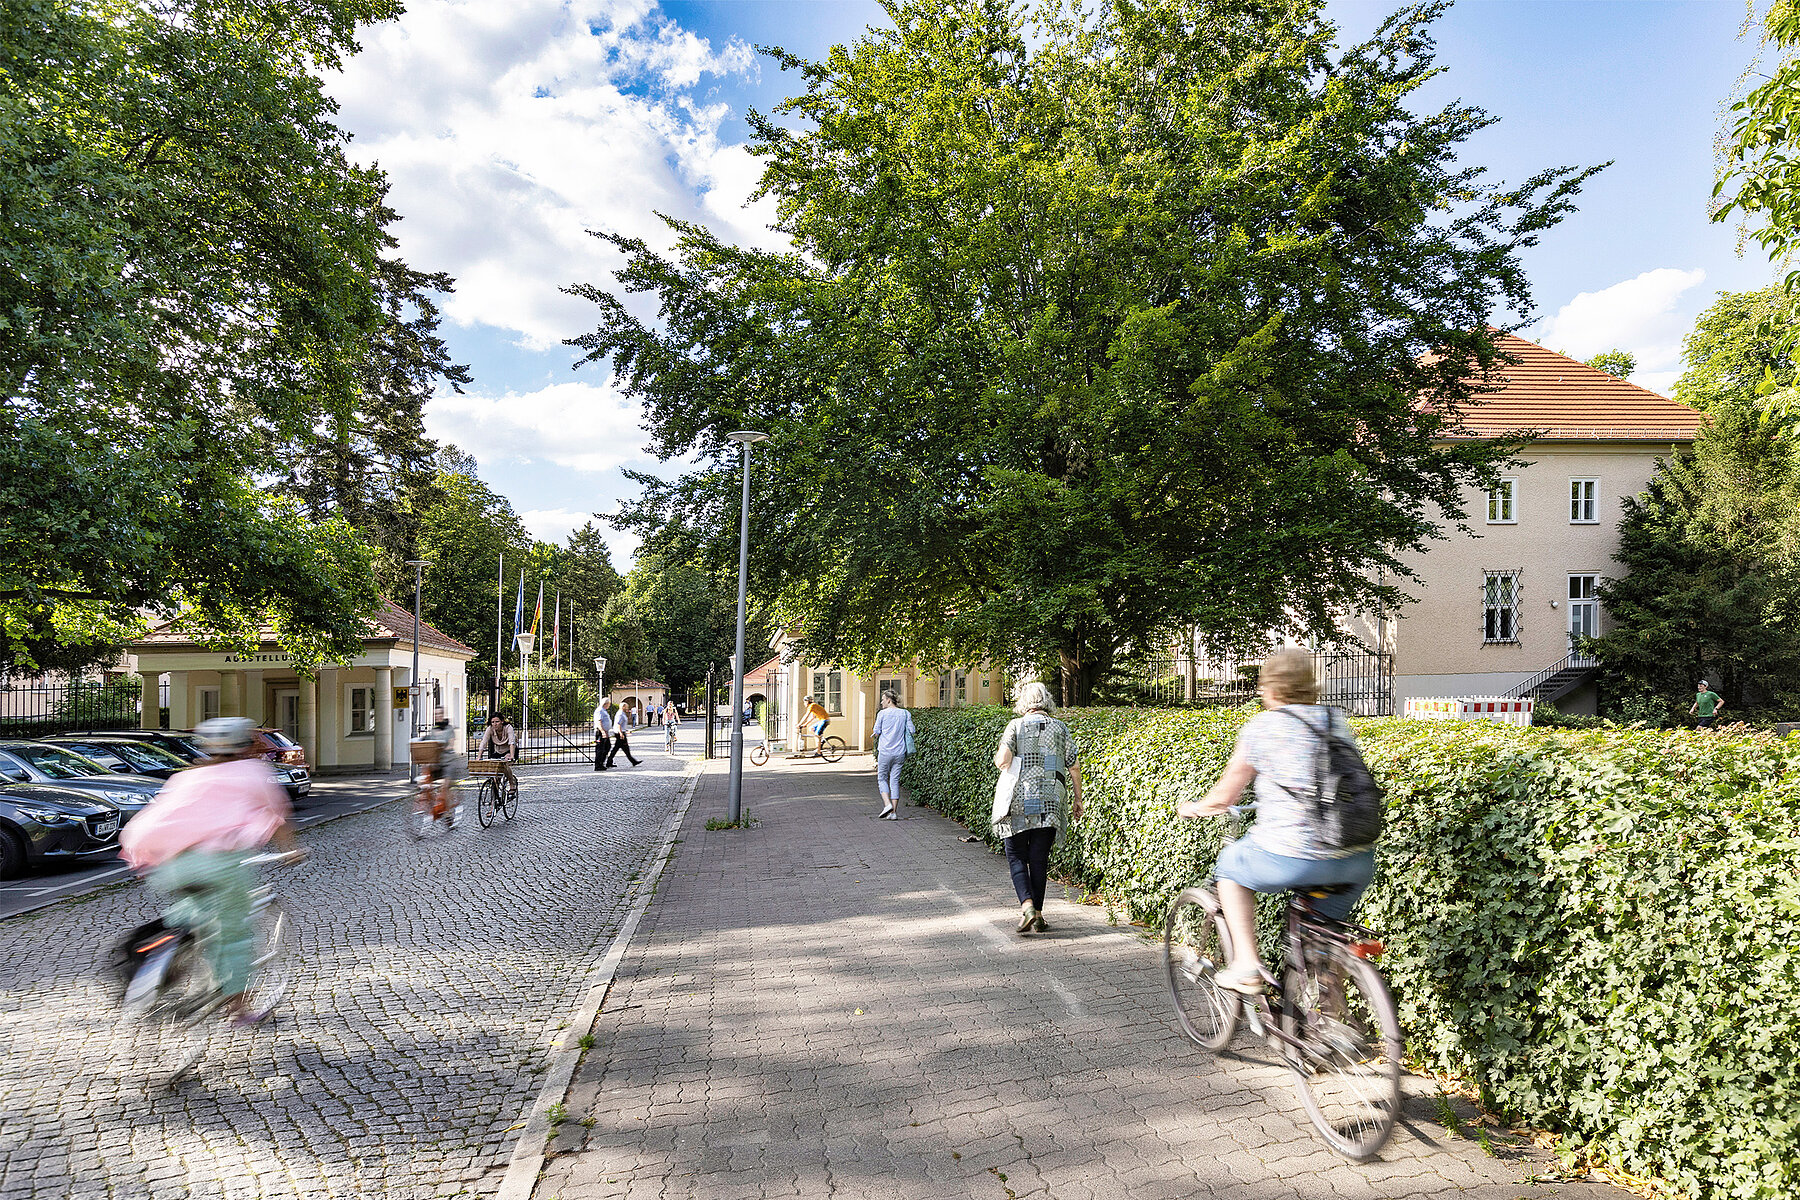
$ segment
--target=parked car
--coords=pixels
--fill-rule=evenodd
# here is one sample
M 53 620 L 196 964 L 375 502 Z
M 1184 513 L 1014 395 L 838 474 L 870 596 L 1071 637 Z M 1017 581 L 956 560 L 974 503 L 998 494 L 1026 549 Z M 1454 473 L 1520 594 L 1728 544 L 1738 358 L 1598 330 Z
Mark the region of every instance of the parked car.
M 96 730 L 72 731 L 56 735 L 63 737 L 93 737 L 98 738 L 121 737 L 153 745 L 189 763 L 197 762 L 207 757 L 189 732 L 181 731 L 136 729 L 132 730 Z
M 11 783 L 46 783 L 97 796 L 119 807 L 122 823 L 127 823 L 142 810 L 162 787 L 163 780 L 147 776 L 114 772 L 96 762 L 62 746 L 26 741 L 2 741 L 0 745 L 0 781 Z
M 0 782 L 0 880 L 14 878 L 30 867 L 87 862 L 116 854 L 121 820 L 118 808 L 106 799 L 52 784 Z
M 38 739 L 41 743 L 63 747 L 93 760 L 109 771 L 124 774 L 134 774 L 166 780 L 189 765 L 187 761 L 152 744 L 134 739 L 128 734 L 105 733 L 88 735 L 59 735 Z

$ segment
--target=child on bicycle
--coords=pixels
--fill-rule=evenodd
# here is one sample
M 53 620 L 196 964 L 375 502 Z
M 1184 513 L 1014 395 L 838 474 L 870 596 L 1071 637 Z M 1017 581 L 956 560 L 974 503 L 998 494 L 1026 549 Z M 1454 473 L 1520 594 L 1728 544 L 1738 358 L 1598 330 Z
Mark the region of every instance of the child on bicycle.
M 1282 893 L 1305 887 L 1348 885 L 1346 891 L 1314 901 L 1314 911 L 1337 920 L 1347 920 L 1375 873 L 1374 845 L 1344 848 L 1328 845 L 1317 829 L 1313 806 L 1301 798 L 1313 788 L 1318 742 L 1326 731 L 1355 743 L 1341 711 L 1318 703 L 1319 691 L 1310 651 L 1287 647 L 1269 656 L 1261 666 L 1258 691 L 1265 709 L 1243 726 L 1224 772 L 1204 798 L 1181 801 L 1177 815 L 1190 818 L 1220 814 L 1239 802 L 1245 788 L 1254 784 L 1258 815 L 1248 834 L 1222 848 L 1216 866 L 1219 900 L 1232 938 L 1231 963 L 1216 979 L 1220 986 L 1251 995 L 1263 991 L 1264 979 L 1256 933 L 1255 894 Z
M 254 879 L 242 859 L 269 841 L 288 854 L 299 855 L 287 796 L 255 741 L 253 720 L 230 716 L 201 722 L 194 739 L 210 758 L 175 775 L 149 805 L 121 832 L 121 857 L 159 892 L 171 898 L 164 920 L 197 933 L 225 1002 L 225 1011 L 236 1023 L 250 1023 L 245 1000 L 254 958 L 252 903 Z

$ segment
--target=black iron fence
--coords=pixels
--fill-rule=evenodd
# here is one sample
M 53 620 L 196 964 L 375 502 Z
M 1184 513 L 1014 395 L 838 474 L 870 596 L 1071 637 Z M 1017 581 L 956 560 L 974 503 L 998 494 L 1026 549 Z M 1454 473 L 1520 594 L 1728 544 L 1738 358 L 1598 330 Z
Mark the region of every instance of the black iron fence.
M 520 760 L 524 763 L 571 763 L 591 760 L 593 749 L 592 714 L 599 698 L 594 680 L 569 671 L 543 670 L 499 676 L 473 669 L 468 673 L 468 747 L 471 755 L 476 754 L 490 715 L 496 711 L 508 717 L 521 741 Z
M 1261 654 L 1207 661 L 1168 658 L 1139 660 L 1106 681 L 1096 690 L 1096 703 L 1155 706 L 1231 706 L 1255 700 Z M 1392 654 L 1357 647 L 1320 649 L 1314 652 L 1315 672 L 1321 685 L 1321 702 L 1342 708 L 1354 716 L 1388 716 L 1394 713 L 1393 687 L 1394 667 Z
M 135 676 L 119 676 L 109 680 L 66 680 L 46 679 L 0 680 L 0 736 L 11 738 L 32 738 L 73 731 L 142 728 L 140 680 Z M 159 726 L 159 714 L 148 715 L 148 727 Z

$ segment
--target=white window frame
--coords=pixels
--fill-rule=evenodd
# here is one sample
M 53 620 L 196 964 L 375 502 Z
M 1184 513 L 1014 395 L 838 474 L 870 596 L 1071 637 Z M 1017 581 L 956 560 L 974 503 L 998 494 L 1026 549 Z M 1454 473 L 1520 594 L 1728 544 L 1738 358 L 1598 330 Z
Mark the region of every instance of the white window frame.
M 826 709 L 829 715 L 843 716 L 843 672 L 839 670 L 821 670 L 813 670 L 813 695 Z
M 1502 524 L 1509 525 L 1517 524 L 1518 494 L 1517 477 L 1507 477 L 1498 481 L 1487 493 L 1487 524 L 1494 525 Z
M 1570 482 L 1570 515 L 1569 520 L 1571 524 L 1599 524 L 1599 479 L 1595 477 L 1571 477 Z
M 1483 609 L 1483 645 L 1504 645 L 1517 644 L 1521 641 L 1522 570 L 1488 570 L 1484 572 Z M 1505 581 L 1505 600 L 1496 603 L 1496 582 Z M 1505 621 L 1498 619 L 1500 613 L 1510 613 L 1510 619 Z
M 221 714 L 221 688 L 217 686 L 203 686 L 196 689 L 197 707 L 200 721 L 218 718 Z
M 376 687 L 371 684 L 350 685 L 345 688 L 344 717 L 345 737 L 373 737 L 375 732 L 376 710 Z M 356 702 L 359 691 L 367 694 L 367 708 L 359 708 Z M 356 728 L 358 712 L 367 714 L 362 728 Z
M 1570 654 L 1576 653 L 1574 642 L 1575 631 L 1573 627 L 1576 605 L 1592 605 L 1593 623 L 1593 636 L 1599 636 L 1600 603 L 1597 593 L 1599 572 L 1570 572 L 1567 577 L 1568 609 L 1565 624 L 1570 643 Z M 1580 581 L 1591 581 L 1585 588 Z

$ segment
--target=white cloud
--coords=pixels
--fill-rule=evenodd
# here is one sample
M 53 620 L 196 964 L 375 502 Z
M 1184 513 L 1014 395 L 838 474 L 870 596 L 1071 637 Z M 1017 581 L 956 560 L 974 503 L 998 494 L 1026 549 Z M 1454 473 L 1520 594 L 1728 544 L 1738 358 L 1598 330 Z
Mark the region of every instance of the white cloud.
M 594 518 L 592 513 L 565 509 L 541 509 L 527 511 L 519 515 L 527 530 L 536 540 L 558 544 L 563 544 L 574 530 Z
M 739 40 L 717 48 L 661 15 L 649 0 L 417 0 L 400 20 L 365 32 L 364 48 L 332 86 L 358 161 L 379 163 L 391 181 L 390 203 L 405 217 L 396 228 L 402 253 L 415 268 L 448 271 L 459 283 L 445 311 L 456 324 L 484 324 L 515 332 L 530 348 L 543 349 L 593 327 L 592 306 L 557 290 L 573 282 L 607 282 L 618 257 L 587 230 L 607 230 L 666 245 L 669 237 L 655 211 L 706 223 L 733 241 L 776 247 L 783 241 L 767 229 L 774 208 L 766 201 L 742 207 L 758 175 L 755 160 L 718 135 L 728 108 L 696 96 L 702 78 L 756 74 L 756 55 Z
M 1678 310 L 1681 297 L 1705 281 L 1706 271 L 1658 268 L 1598 291 L 1580 293 L 1553 316 L 1539 322 L 1532 339 L 1549 348 L 1583 360 L 1616 347 L 1636 356 L 1637 368 L 1632 377 L 1638 384 L 1666 394 L 1680 374 L 1682 341 L 1692 324 L 1692 315 Z
M 573 382 L 552 385 L 529 393 L 510 392 L 497 396 L 472 391 L 462 394 L 441 391 L 425 409 L 427 434 L 440 441 L 452 442 L 485 468 L 491 464 L 548 464 L 577 471 L 599 473 L 645 458 L 645 435 L 640 425 L 640 404 L 622 396 L 610 386 Z

